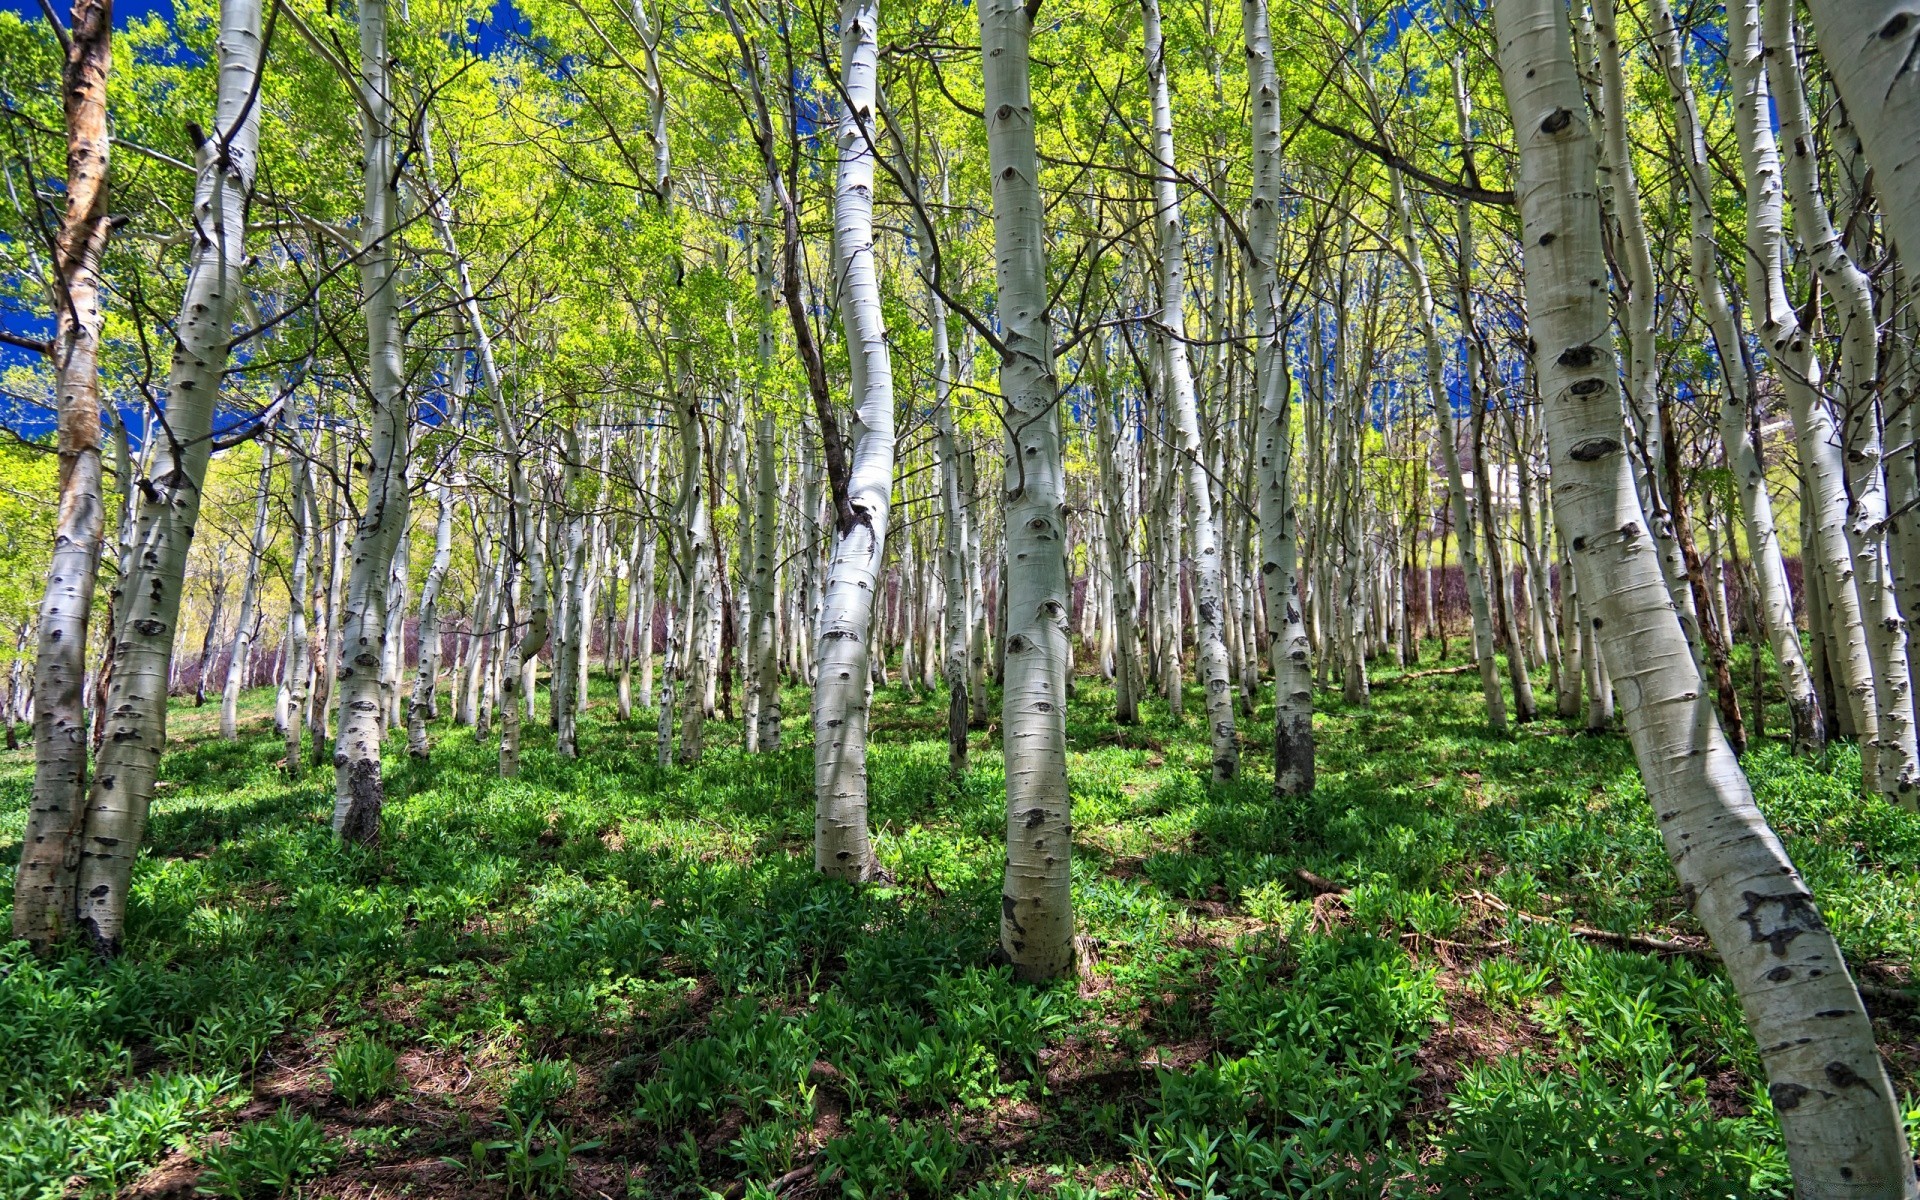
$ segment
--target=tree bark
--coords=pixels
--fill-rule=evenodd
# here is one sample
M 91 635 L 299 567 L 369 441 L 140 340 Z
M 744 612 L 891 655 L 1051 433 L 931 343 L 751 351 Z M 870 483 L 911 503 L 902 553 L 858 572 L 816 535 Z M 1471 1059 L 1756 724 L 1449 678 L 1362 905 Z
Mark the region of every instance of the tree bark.
M 271 477 L 273 462 L 273 441 L 263 441 L 262 460 L 254 521 L 239 609 L 237 627 L 232 642 L 222 691 L 221 736 L 230 742 L 238 737 L 237 708 L 240 693 L 245 687 L 254 641 L 253 625 L 257 622 L 261 566 L 269 543 L 268 524 Z
M 63 939 L 71 927 L 86 819 L 88 724 L 85 708 L 86 649 L 103 535 L 101 428 L 98 354 L 104 320 L 100 264 L 112 226 L 108 211 L 109 136 L 106 107 L 112 32 L 112 0 L 74 0 L 61 88 L 66 129 L 67 203 L 54 244 L 53 294 L 55 329 L 52 353 L 57 416 L 58 500 L 47 580 L 39 608 L 34 673 L 34 783 L 15 881 L 13 934 L 40 948 Z
M 1185 251 L 1181 209 L 1176 182 L 1171 106 L 1158 0 L 1142 0 L 1146 71 L 1151 103 L 1152 146 L 1157 163 L 1153 198 L 1159 269 L 1159 312 L 1153 330 L 1166 380 L 1166 397 L 1185 475 L 1188 532 L 1193 556 L 1196 638 L 1196 672 L 1203 687 L 1215 782 L 1237 777 L 1239 760 L 1231 669 L 1225 641 L 1225 605 L 1219 525 L 1214 511 L 1207 453 L 1201 435 L 1193 376 L 1187 352 Z
M 228 358 L 231 315 L 243 284 L 245 207 L 255 168 L 259 118 L 254 96 L 261 51 L 258 0 L 224 0 L 220 18 L 215 135 L 198 146 L 192 257 L 169 371 L 166 440 L 157 453 L 138 527 L 132 571 L 120 582 L 129 618 L 118 633 L 105 739 L 89 797 L 76 900 L 79 921 L 100 953 L 117 953 L 123 931 L 129 878 L 144 835 L 158 761 L 165 744 L 167 687 L 187 556 L 198 518 L 211 444 L 211 429 L 220 380 Z
M 1291 380 L 1277 258 L 1283 147 L 1280 86 L 1273 55 L 1267 0 L 1243 0 L 1242 9 L 1252 133 L 1254 187 L 1248 224 L 1254 319 L 1257 340 L 1255 374 L 1258 409 L 1256 441 L 1261 549 L 1260 575 L 1267 611 L 1267 646 L 1275 677 L 1275 792 L 1283 796 L 1311 793 L 1315 779 L 1311 664 L 1299 589 L 1292 473 Z
M 333 757 L 336 789 L 332 828 L 344 840 L 373 846 L 379 842 L 384 789 L 380 758 L 385 719 L 380 667 L 386 640 L 387 581 L 395 550 L 407 522 L 406 472 L 409 410 L 404 388 L 398 285 L 392 250 L 401 222 L 396 182 L 387 0 L 360 0 L 360 87 L 363 102 L 364 206 L 360 268 L 362 305 L 367 326 L 369 365 L 369 441 L 367 494 L 354 530 L 350 569 L 341 616 L 341 660 L 337 669 L 338 725 Z
M 1605 277 L 1594 152 L 1562 7 L 1554 0 L 1494 0 L 1501 70 L 1519 146 L 1516 198 L 1522 222 L 1526 294 L 1555 476 L 1554 498 L 1581 580 L 1580 593 L 1621 693 L 1628 729 L 1654 811 L 1686 897 L 1725 964 L 1758 1045 L 1800 1196 L 1914 1196 L 1914 1173 L 1898 1109 L 1866 1015 L 1838 947 L 1780 843 L 1765 823 L 1718 725 L 1669 597 L 1627 461 L 1617 369 L 1611 354 L 1607 298 L 1589 281 Z

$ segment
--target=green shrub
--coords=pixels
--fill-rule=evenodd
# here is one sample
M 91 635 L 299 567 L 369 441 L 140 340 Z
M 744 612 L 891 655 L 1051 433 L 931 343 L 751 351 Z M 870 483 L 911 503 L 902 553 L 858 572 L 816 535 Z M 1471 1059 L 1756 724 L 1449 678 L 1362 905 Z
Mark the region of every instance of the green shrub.
M 350 1106 L 358 1106 L 393 1091 L 396 1081 L 396 1052 L 385 1043 L 367 1035 L 353 1035 L 342 1041 L 333 1052 L 326 1073 L 336 1096 Z
M 340 1146 L 327 1138 L 321 1126 L 308 1115 L 295 1117 L 285 1105 L 274 1116 L 238 1128 L 226 1144 L 204 1150 L 200 1157 L 203 1169 L 202 1193 L 237 1200 L 252 1200 L 261 1196 L 287 1197 L 302 1180 L 327 1172 L 338 1159 Z

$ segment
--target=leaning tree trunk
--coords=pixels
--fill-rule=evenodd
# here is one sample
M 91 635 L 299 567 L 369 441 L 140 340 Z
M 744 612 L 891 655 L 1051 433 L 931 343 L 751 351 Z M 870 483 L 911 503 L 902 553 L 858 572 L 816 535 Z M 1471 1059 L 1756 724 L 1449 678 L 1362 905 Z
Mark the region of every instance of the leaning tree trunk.
M 868 832 L 867 730 L 870 710 L 869 645 L 875 593 L 884 554 L 894 469 L 894 405 L 890 353 L 886 343 L 873 236 L 874 116 L 878 103 L 878 8 L 875 0 L 842 0 L 841 71 L 846 104 L 838 133 L 839 154 L 835 198 L 835 250 L 842 291 L 839 306 L 846 333 L 855 408 L 850 433 L 853 445 L 845 510 L 838 514 L 816 641 L 817 676 L 813 704 L 816 818 L 815 861 L 821 873 L 853 881 L 869 880 L 877 870 Z
M 222 738 L 231 741 L 238 737 L 237 716 L 238 701 L 249 669 L 253 645 L 253 627 L 257 618 L 262 563 L 269 543 L 268 524 L 271 477 L 273 462 L 273 441 L 263 442 L 263 453 L 254 522 L 242 590 L 236 631 L 232 641 L 222 693 L 220 724 Z
M 1870 283 L 1835 228 L 1820 187 L 1811 117 L 1799 71 L 1791 8 L 1777 2 L 1768 6 L 1769 64 L 1783 134 L 1791 148 L 1784 173 L 1798 237 L 1816 272 L 1834 298 L 1841 347 L 1840 404 L 1847 416 L 1846 449 L 1860 608 L 1873 653 L 1878 714 L 1880 791 L 1890 801 L 1913 808 L 1920 783 L 1920 750 L 1916 750 L 1908 625 L 1897 603 L 1889 562 L 1889 506 L 1880 435 L 1878 329 Z M 1920 229 L 1901 239 L 1895 213 L 1913 206 L 1911 179 L 1903 184 L 1894 163 L 1891 186 L 1878 189 L 1899 250 L 1920 244 Z M 1920 111 L 1908 58 L 1907 71 L 1895 77 L 1883 94 L 1890 105 L 1904 94 L 1907 116 Z M 1908 4 L 1905 19 L 1891 36 L 1906 34 L 1909 46 L 1920 33 L 1913 28 L 1920 9 Z M 1875 41 L 1882 43 L 1893 25 L 1890 16 Z M 1910 156 L 1920 140 L 1907 134 Z
M 1248 226 L 1257 348 L 1255 372 L 1259 414 L 1256 431 L 1261 557 L 1260 573 L 1267 613 L 1267 642 L 1276 680 L 1275 793 L 1285 795 L 1305 794 L 1314 788 L 1315 758 L 1312 725 L 1313 701 L 1310 657 L 1299 592 L 1294 502 L 1291 484 L 1291 372 L 1287 357 L 1277 257 L 1277 230 L 1281 195 L 1283 142 L 1280 87 L 1273 57 L 1267 0 L 1242 0 L 1252 126 L 1254 185 Z M 1499 697 L 1499 684 L 1492 678 L 1493 695 Z
M 1070 858 L 1070 803 L 1066 765 L 1065 700 L 1070 647 L 1066 625 L 1068 594 L 1064 554 L 1066 495 L 1048 295 L 1044 220 L 1029 79 L 1030 18 L 1021 0 L 981 0 L 979 6 L 984 57 L 984 99 L 992 184 L 998 313 L 1005 347 L 1000 370 L 1008 436 L 1005 482 L 1006 569 L 1001 587 L 1006 603 L 1003 717 L 1008 812 L 1007 865 L 1003 887 L 1001 942 L 1019 977 L 1030 979 L 1056 978 L 1074 969 Z
M 386 634 L 386 587 L 392 559 L 406 522 L 407 408 L 393 245 L 401 219 L 396 185 L 386 0 L 361 0 L 359 7 L 364 168 L 364 208 L 360 264 L 362 305 L 367 325 L 370 393 L 368 490 L 354 530 L 350 570 L 341 615 L 341 659 L 337 672 L 338 726 L 334 750 L 336 789 L 332 828 L 343 840 L 377 845 L 384 794 L 380 755 L 385 719 L 380 666 Z
M 119 584 L 128 619 L 118 633 L 112 682 L 105 700 L 107 728 L 88 802 L 77 895 L 78 919 L 100 953 L 116 953 L 122 936 L 130 875 L 144 837 L 158 762 L 165 744 L 167 689 L 186 563 L 203 496 L 217 395 L 229 352 L 231 314 L 243 283 L 245 204 L 254 174 L 259 123 L 255 89 L 261 51 L 258 0 L 227 0 L 221 5 L 215 133 L 198 147 L 192 258 L 176 330 L 168 383 L 167 440 L 156 455 L 139 521 L 132 570 Z
M 1721 437 L 1736 487 L 1746 534 L 1756 599 L 1785 692 L 1797 750 L 1816 754 L 1826 741 L 1825 716 L 1802 648 L 1765 473 L 1753 433 L 1752 377 L 1747 368 L 1745 351 L 1729 312 L 1723 328 L 1716 312 L 1714 330 L 1724 364 L 1728 390 L 1721 412 Z M 1738 142 L 1747 185 L 1748 213 L 1777 202 L 1779 183 L 1778 150 L 1772 133 L 1758 0 L 1736 0 L 1728 7 L 1729 35 L 1728 70 L 1734 82 Z M 1753 287 L 1768 274 L 1761 255 L 1750 246 L 1747 258 L 1748 286 L 1764 296 L 1766 290 Z M 1689 151 L 1689 198 L 1703 193 L 1703 172 L 1694 169 L 1694 152 Z M 1712 212 L 1703 202 L 1696 216 L 1696 250 L 1701 232 L 1711 236 Z
M 1873 1031 L 1835 940 L 1776 836 L 1768 828 L 1721 732 L 1671 603 L 1626 457 L 1619 377 L 1611 352 L 1607 298 L 1589 282 L 1605 276 L 1594 146 L 1558 0 L 1495 0 L 1501 68 L 1520 152 L 1516 191 L 1523 232 L 1526 297 L 1555 479 L 1554 498 L 1578 571 L 1580 595 L 1612 672 L 1645 785 L 1684 894 L 1725 964 L 1758 1045 L 1800 1196 L 1914 1196 L 1914 1172 L 1894 1094 L 1873 1040 Z
M 62 84 L 67 141 L 67 206 L 57 235 L 53 279 L 56 330 L 53 346 L 57 416 L 58 496 L 52 553 L 39 613 L 34 686 L 35 771 L 32 796 L 15 882 L 14 935 L 42 947 L 65 937 L 73 917 L 77 871 L 81 863 L 87 777 L 88 729 L 85 708 L 85 653 L 103 533 L 101 433 L 98 352 L 103 324 L 99 264 L 113 224 L 107 211 L 109 139 L 106 115 L 107 78 L 111 66 L 112 0 L 74 0 Z
M 1920 255 L 1920 188 L 1913 182 L 1920 173 L 1920 72 L 1916 72 L 1915 47 L 1920 41 L 1920 0 L 1807 0 L 1828 68 L 1880 183 L 1875 191 L 1893 242 L 1904 255 Z M 1788 45 L 1774 38 L 1774 59 L 1784 67 L 1793 62 Z M 1810 247 L 1819 256 L 1822 248 Z
M 1748 180 L 1747 243 L 1761 270 L 1759 278 L 1749 283 L 1758 313 L 1757 330 L 1771 352 L 1769 358 L 1791 410 L 1801 457 L 1803 510 L 1810 519 L 1812 537 L 1802 543 L 1812 548 L 1832 641 L 1827 659 L 1847 712 L 1835 715 L 1845 733 L 1849 724 L 1862 743 L 1863 786 L 1871 788 L 1885 776 L 1878 766 L 1880 756 L 1879 704 L 1860 583 L 1856 576 L 1846 525 L 1848 503 L 1846 466 L 1841 435 L 1828 398 L 1822 393 L 1823 367 L 1812 339 L 1802 327 L 1787 287 L 1783 199 L 1777 163 L 1773 177 L 1750 171 Z M 1804 102 L 1797 73 L 1789 71 L 1791 42 L 1776 48 L 1768 67 L 1773 96 L 1786 128 Z M 1782 14 L 1766 13 L 1774 38 L 1780 36 Z
M 1160 312 L 1153 330 L 1166 376 L 1166 395 L 1185 472 L 1187 511 L 1194 565 L 1194 601 L 1197 630 L 1196 671 L 1203 686 L 1211 743 L 1213 779 L 1230 780 L 1239 772 L 1231 666 L 1225 642 L 1225 606 L 1219 524 L 1214 511 L 1206 451 L 1200 432 L 1197 399 L 1187 351 L 1185 257 L 1181 210 L 1176 182 L 1171 106 L 1158 0 L 1143 0 L 1144 51 L 1152 111 L 1152 144 L 1157 163 L 1154 182 L 1154 219 L 1157 232 Z

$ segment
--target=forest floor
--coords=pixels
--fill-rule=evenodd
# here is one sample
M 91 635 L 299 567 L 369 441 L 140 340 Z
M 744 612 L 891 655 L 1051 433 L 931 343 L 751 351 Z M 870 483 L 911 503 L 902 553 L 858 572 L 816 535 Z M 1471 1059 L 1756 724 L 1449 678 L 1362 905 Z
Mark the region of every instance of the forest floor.
M 0 948 L 0 1196 L 171 1195 L 706 1197 L 831 1196 L 1742 1197 L 1786 1194 L 1785 1157 L 1736 1000 L 1681 905 L 1623 736 L 1586 736 L 1547 716 L 1507 738 L 1486 733 L 1471 672 L 1403 681 L 1381 670 L 1369 709 L 1322 700 L 1318 791 L 1276 802 L 1262 736 L 1248 738 L 1245 781 L 1211 786 L 1197 692 L 1177 722 L 1156 702 L 1138 727 L 1115 726 L 1108 691 L 1083 679 L 1070 714 L 1077 923 L 1090 948 L 1081 979 L 1029 988 L 994 964 L 1004 828 L 1003 769 L 988 730 L 975 733 L 971 769 L 949 775 L 941 698 L 878 692 L 870 763 L 876 848 L 897 882 L 856 892 L 811 872 L 811 767 L 804 692 L 787 697 L 789 749 L 749 758 L 723 722 L 698 769 L 657 769 L 649 719 L 621 725 L 599 680 L 576 762 L 556 759 L 545 726 L 531 724 L 521 778 L 496 779 L 493 748 L 441 723 L 430 763 L 388 755 L 389 805 L 379 850 L 340 847 L 328 832 L 331 769 L 284 777 L 263 691 L 248 697 L 248 734 L 232 745 L 214 737 L 215 708 L 176 707 L 147 856 L 138 865 L 125 954 L 105 965 L 80 952 L 50 963 Z M 1745 759 L 1756 789 L 1863 982 L 1898 1089 L 1920 1092 L 1920 1008 L 1908 997 L 1920 943 L 1920 816 L 1857 797 L 1858 756 L 1843 748 L 1816 765 L 1766 741 Z M 26 752 L 0 755 L 0 880 L 9 897 L 32 771 Z M 1242 728 L 1271 729 L 1270 704 Z

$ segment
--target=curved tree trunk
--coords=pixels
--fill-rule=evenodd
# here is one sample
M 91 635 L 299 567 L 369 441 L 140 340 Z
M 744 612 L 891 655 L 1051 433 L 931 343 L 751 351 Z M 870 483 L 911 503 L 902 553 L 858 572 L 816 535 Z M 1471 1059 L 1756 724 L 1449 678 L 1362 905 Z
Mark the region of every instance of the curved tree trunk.
M 1629 734 L 1673 864 L 1692 907 L 1726 966 L 1759 1047 L 1800 1196 L 1914 1196 L 1914 1175 L 1897 1104 L 1841 952 L 1777 838 L 1764 822 L 1717 722 L 1669 598 L 1655 549 L 1649 540 L 1625 450 L 1618 374 L 1613 360 L 1606 298 L 1588 282 L 1605 276 L 1594 151 L 1562 10 L 1556 0 L 1495 0 L 1501 68 L 1520 152 L 1516 192 L 1524 234 L 1526 295 L 1555 477 L 1554 499 L 1580 575 L 1580 592 L 1621 693 Z
M 1225 641 L 1225 605 L 1219 525 L 1214 511 L 1207 453 L 1201 434 L 1194 382 L 1187 351 L 1185 251 L 1181 209 L 1176 182 L 1171 107 L 1158 0 L 1143 0 L 1144 49 L 1152 112 L 1152 147 L 1158 162 L 1154 180 L 1154 223 L 1158 234 L 1159 312 L 1153 333 L 1166 378 L 1166 397 L 1185 474 L 1188 529 L 1193 554 L 1196 637 L 1196 672 L 1203 687 L 1212 754 L 1212 776 L 1217 781 L 1233 779 L 1239 772 L 1231 666 Z
M 840 17 L 844 114 L 837 134 L 839 153 L 835 193 L 835 254 L 841 289 L 839 304 L 849 355 L 854 412 L 849 436 L 852 446 L 845 510 L 836 523 L 816 640 L 816 679 L 813 703 L 816 817 L 814 862 L 821 872 L 856 882 L 871 879 L 879 867 L 869 844 L 866 754 L 870 698 L 872 618 L 885 548 L 894 470 L 894 397 L 873 240 L 874 117 L 878 107 L 878 7 L 874 0 L 843 0 Z
M 1748 399 L 1755 393 L 1744 350 L 1729 311 L 1723 324 L 1719 313 L 1709 309 L 1728 385 L 1719 421 L 1723 445 L 1737 487 L 1758 606 L 1786 695 L 1796 749 L 1803 753 L 1817 753 L 1826 740 L 1825 716 L 1802 648 L 1766 478 L 1753 432 L 1754 414 Z M 1760 33 L 1758 0 L 1734 0 L 1729 6 L 1729 71 L 1734 83 L 1738 142 L 1746 178 L 1749 213 L 1767 204 L 1766 191 L 1777 193 L 1779 176 Z M 1712 211 L 1702 204 L 1695 212 L 1695 256 L 1700 256 L 1701 223 L 1712 237 Z M 1749 246 L 1746 278 L 1756 282 L 1767 275 L 1762 257 Z M 1693 152 L 1688 153 L 1689 200 L 1700 195 L 1702 172 L 1695 169 Z M 1711 286 L 1719 288 L 1716 272 Z
M 39 609 L 34 674 L 35 782 L 15 880 L 13 935 L 41 947 L 65 937 L 73 917 L 87 793 L 88 724 L 84 701 L 88 632 L 104 529 L 98 353 L 103 323 L 99 267 L 112 226 L 107 210 L 109 142 L 106 107 L 112 31 L 112 0 L 74 0 L 61 88 L 67 134 L 67 205 L 55 243 L 53 367 L 57 414 L 58 502 L 48 576 Z
M 79 921 L 101 953 L 117 952 L 122 934 L 130 875 L 143 838 L 157 767 L 165 742 L 167 688 L 187 557 L 199 513 L 220 379 L 227 363 L 231 315 L 242 286 L 246 201 L 254 174 L 259 120 L 254 91 L 261 53 L 258 0 L 227 0 L 222 4 L 215 134 L 198 148 L 192 258 L 169 372 L 166 440 L 156 456 L 139 522 L 132 571 L 119 583 L 128 616 L 115 647 L 116 665 L 108 694 L 106 734 L 89 798 L 76 901 Z

